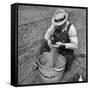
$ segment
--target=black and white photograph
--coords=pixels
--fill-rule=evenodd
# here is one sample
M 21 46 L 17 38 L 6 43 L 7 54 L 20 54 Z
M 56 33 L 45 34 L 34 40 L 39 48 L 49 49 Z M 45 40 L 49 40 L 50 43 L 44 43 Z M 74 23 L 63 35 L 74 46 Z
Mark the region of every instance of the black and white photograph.
M 87 55 L 87 31 L 88 33 L 87 26 L 87 7 L 83 7 L 63 6 L 48 5 L 28 4 L 17 4 L 16 7 L 17 5 L 16 13 L 17 11 L 15 23 L 16 23 L 16 32 L 15 36 L 17 44 L 18 45 L 14 44 L 18 47 L 14 50 L 16 50 L 17 56 L 15 63 L 15 73 L 17 81 L 17 85 L 22 85 L 20 86 L 27 85 L 40 85 L 55 84 L 59 84 L 78 83 L 83 83 L 88 81 L 87 62 L 88 64 Z

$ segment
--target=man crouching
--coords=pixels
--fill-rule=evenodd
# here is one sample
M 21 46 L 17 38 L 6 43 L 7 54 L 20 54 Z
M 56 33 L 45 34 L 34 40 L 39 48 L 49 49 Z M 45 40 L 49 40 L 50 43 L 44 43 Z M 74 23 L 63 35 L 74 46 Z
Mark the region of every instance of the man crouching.
M 55 13 L 52 19 L 52 24 L 48 30 L 47 31 L 45 35 L 45 41 L 42 42 L 41 49 L 41 53 L 48 51 L 49 52 L 52 46 L 53 47 L 57 48 L 59 54 L 63 55 L 66 59 L 66 70 L 68 70 L 71 64 L 75 57 L 74 52 L 73 50 L 77 48 L 78 47 L 78 43 L 77 34 L 76 30 L 73 24 L 71 24 L 68 20 L 68 13 L 67 13 L 63 10 L 58 9 Z

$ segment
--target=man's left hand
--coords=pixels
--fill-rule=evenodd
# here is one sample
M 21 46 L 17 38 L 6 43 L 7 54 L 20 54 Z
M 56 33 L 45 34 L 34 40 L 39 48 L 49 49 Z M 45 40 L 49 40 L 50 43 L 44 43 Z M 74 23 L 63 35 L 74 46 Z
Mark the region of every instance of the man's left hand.
M 60 42 L 56 42 L 55 46 L 54 44 L 53 46 L 57 48 L 58 47 L 62 45 L 64 45 L 64 43 Z

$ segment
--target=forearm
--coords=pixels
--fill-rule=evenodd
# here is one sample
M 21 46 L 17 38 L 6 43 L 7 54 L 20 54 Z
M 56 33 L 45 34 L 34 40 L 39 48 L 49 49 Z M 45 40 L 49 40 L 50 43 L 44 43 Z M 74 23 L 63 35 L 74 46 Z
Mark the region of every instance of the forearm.
M 78 46 L 78 44 L 70 43 L 64 43 L 65 47 L 68 49 L 76 49 Z
M 51 37 L 48 33 L 46 33 L 44 38 L 46 39 L 44 40 L 48 40 L 46 41 L 50 40 L 50 36 Z

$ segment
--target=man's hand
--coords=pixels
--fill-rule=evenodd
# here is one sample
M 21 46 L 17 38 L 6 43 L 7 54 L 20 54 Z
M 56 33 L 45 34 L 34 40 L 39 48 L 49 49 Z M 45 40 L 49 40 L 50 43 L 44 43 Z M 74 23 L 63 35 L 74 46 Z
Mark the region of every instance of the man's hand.
M 62 45 L 64 45 L 64 43 L 60 42 L 56 42 L 55 46 L 54 44 L 53 46 L 57 48 L 58 47 Z
M 54 47 L 54 45 L 53 45 L 51 40 L 49 40 L 47 41 L 50 48 Z
M 52 43 L 51 40 L 49 40 L 47 41 L 49 46 L 52 47 Z

